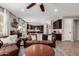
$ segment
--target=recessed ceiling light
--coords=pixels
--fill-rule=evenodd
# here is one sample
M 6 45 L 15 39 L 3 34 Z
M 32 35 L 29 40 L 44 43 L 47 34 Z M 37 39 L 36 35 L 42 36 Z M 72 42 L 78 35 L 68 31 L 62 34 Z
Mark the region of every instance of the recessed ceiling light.
M 54 9 L 54 12 L 58 12 L 58 9 Z
M 24 12 L 24 9 L 21 9 L 21 12 Z

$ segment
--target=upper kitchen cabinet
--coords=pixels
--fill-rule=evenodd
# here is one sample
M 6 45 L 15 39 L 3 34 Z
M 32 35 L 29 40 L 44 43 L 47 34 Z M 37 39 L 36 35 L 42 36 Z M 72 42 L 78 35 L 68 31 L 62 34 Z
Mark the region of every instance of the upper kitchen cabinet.
M 62 29 L 62 19 L 60 19 L 56 21 L 53 23 L 53 29 Z

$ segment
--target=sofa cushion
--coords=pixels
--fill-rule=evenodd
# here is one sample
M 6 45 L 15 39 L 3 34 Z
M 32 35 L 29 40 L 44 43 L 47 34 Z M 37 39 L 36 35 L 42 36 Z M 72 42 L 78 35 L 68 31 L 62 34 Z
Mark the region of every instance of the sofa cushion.
M 17 36 L 15 35 L 10 36 L 12 35 L 8 36 L 10 37 L 2 38 L 0 39 L 3 43 L 4 44 L 9 44 L 16 43 Z
M 6 38 L 2 38 L 0 39 L 3 43 L 4 44 L 8 44 L 9 43 L 8 39 L 10 38 L 8 37 Z
M 39 43 L 39 41 L 35 41 L 37 40 L 33 41 L 35 40 L 31 41 L 26 41 L 26 45 L 28 42 L 29 44 L 32 43 Z
M 40 43 L 45 44 L 51 44 L 54 43 L 50 40 L 45 41 L 47 40 L 42 40 L 44 41 L 40 41 Z
M 37 39 L 38 41 L 42 41 L 42 34 L 38 33 L 40 34 L 37 34 Z
M 37 38 L 35 34 L 30 36 L 32 37 L 32 40 L 37 40 Z
M 17 35 L 10 35 L 9 38 L 10 36 L 10 40 L 12 43 L 16 43 L 17 39 Z
M 52 40 L 52 35 L 48 35 L 48 40 Z
M 27 35 L 27 40 L 31 41 L 32 39 L 31 35 Z

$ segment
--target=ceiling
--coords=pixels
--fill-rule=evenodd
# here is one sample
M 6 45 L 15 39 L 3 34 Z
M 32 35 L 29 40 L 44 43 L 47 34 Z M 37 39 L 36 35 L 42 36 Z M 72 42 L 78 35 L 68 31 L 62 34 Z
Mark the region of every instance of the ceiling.
M 31 3 L 0 3 L 0 6 L 4 7 L 5 8 L 6 8 L 15 15 L 25 20 L 26 21 L 28 21 L 33 22 L 31 21 L 38 22 L 48 22 L 50 20 L 56 20 L 62 17 L 63 16 L 78 16 L 79 14 L 79 4 L 77 3 L 44 3 L 45 11 L 46 12 L 42 12 L 40 9 L 39 4 L 36 5 L 29 9 L 26 9 L 26 5 L 27 6 Z

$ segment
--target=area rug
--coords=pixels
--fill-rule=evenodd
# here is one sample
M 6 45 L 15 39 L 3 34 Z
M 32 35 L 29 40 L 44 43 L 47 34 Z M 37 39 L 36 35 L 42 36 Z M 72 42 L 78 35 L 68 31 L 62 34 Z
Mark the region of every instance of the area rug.
M 55 56 L 64 56 L 63 50 L 58 47 L 57 47 L 53 49 L 55 50 Z

